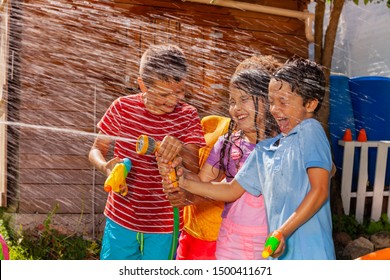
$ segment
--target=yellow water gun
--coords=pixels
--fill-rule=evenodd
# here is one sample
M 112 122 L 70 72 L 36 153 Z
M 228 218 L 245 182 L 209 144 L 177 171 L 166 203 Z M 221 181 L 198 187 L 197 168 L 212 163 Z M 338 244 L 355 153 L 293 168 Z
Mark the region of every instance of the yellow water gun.
M 127 176 L 131 169 L 132 164 L 130 160 L 131 159 L 126 158 L 120 163 L 116 164 L 114 168 L 111 172 L 109 176 L 107 178 L 104 184 L 104 190 L 107 192 L 113 191 L 117 193 L 119 193 L 123 196 L 126 196 L 128 192 L 128 189 L 126 181 Z

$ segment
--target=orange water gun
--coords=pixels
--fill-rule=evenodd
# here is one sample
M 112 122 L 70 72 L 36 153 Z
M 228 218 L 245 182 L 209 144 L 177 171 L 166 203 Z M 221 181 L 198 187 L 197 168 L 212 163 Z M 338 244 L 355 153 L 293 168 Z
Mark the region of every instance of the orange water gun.
M 158 150 L 160 146 L 160 142 L 158 142 L 151 137 L 149 137 L 146 135 L 140 135 L 136 143 L 136 153 L 143 155 L 148 155 L 153 154 Z M 173 210 L 174 218 L 174 222 L 173 235 L 171 249 L 169 255 L 169 259 L 174 260 L 174 255 L 176 251 L 178 239 L 179 228 L 180 220 L 179 215 L 179 211 L 177 207 L 174 207 Z M 176 171 L 172 170 L 169 175 L 169 178 L 173 185 L 173 186 L 178 187 Z
M 281 237 L 282 239 L 282 233 L 279 231 L 277 230 L 273 232 L 271 236 L 268 237 L 264 246 L 263 252 L 262 253 L 262 257 L 265 259 L 272 255 L 278 247 L 280 243 Z
M 107 192 L 113 191 L 117 193 L 119 193 L 123 196 L 126 196 L 128 192 L 128 187 L 126 182 L 126 178 L 131 169 L 132 165 L 130 159 L 126 158 L 120 163 L 116 164 L 114 168 L 111 172 L 109 176 L 107 178 L 104 184 L 104 190 Z

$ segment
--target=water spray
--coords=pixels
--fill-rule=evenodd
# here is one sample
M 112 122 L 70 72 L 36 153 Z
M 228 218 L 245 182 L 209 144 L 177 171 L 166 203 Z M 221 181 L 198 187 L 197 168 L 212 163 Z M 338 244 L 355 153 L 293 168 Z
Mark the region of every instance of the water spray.
M 82 131 L 78 130 L 61 128 L 48 126 L 36 125 L 19 122 L 5 121 L 0 121 L 0 124 L 17 127 L 22 127 L 40 130 L 44 130 L 63 133 L 86 136 L 104 138 L 116 141 L 122 141 L 130 143 L 136 143 L 136 153 L 143 155 L 148 155 L 157 152 L 160 146 L 160 142 L 158 142 L 154 139 L 145 135 L 141 135 L 137 140 L 124 137 L 120 137 Z M 126 182 L 126 178 L 132 166 L 130 159 L 124 159 L 123 162 L 116 165 L 109 176 L 105 181 L 104 188 L 106 192 L 113 191 L 119 193 L 123 196 L 127 195 L 128 189 Z M 173 259 L 175 254 L 177 245 L 180 221 L 178 208 L 174 207 L 173 209 L 174 217 L 174 223 L 173 236 L 169 259 Z M 178 185 L 176 171 L 172 170 L 169 175 L 169 179 L 176 188 Z
M 94 133 L 83 131 L 71 129 L 61 128 L 49 126 L 36 125 L 18 122 L 6 121 L 0 121 L 0 124 L 2 124 L 10 126 L 23 127 L 40 130 L 46 130 L 54 132 L 58 132 L 83 136 L 87 136 L 103 138 L 114 140 L 116 141 L 116 140 L 133 143 L 139 141 L 137 140 L 131 139 L 124 137 L 106 135 L 104 134 Z

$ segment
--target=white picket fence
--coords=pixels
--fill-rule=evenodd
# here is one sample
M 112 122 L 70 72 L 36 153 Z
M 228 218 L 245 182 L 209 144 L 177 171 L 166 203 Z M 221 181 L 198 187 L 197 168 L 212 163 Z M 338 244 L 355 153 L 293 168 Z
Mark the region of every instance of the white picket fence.
M 390 146 L 390 141 L 369 141 L 365 142 L 351 141 L 343 141 L 339 140 L 339 145 L 344 146 L 341 189 L 341 193 L 344 211 L 346 215 L 350 215 L 351 198 L 356 198 L 355 218 L 359 223 L 363 222 L 364 215 L 366 204 L 365 202 L 367 197 L 372 197 L 371 219 L 377 221 L 380 217 L 382 213 L 384 198 L 390 196 L 390 192 L 387 185 L 387 191 L 385 184 L 386 168 L 388 155 L 388 151 Z M 374 185 L 372 190 L 367 190 L 368 174 L 368 152 L 369 148 L 377 148 L 377 154 L 374 181 Z M 360 156 L 357 188 L 356 192 L 351 192 L 352 186 L 355 151 L 360 147 Z M 390 218 L 390 199 L 388 199 L 387 208 L 387 214 Z

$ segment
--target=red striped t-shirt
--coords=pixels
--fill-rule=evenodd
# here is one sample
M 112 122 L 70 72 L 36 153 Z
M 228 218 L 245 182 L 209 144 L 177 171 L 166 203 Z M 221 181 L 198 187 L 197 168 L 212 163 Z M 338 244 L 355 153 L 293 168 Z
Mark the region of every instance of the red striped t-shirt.
M 140 155 L 136 153 L 135 142 L 128 142 L 120 140 L 115 141 L 114 155 L 122 159 L 129 158 L 132 163 L 132 168 L 127 177 L 127 182 L 129 189 L 128 193 L 125 197 L 113 192 L 109 193 L 104 213 L 108 217 L 124 227 L 138 232 L 149 233 L 170 233 L 173 229 L 173 209 L 162 190 L 161 180 L 154 155 Z M 161 142 L 166 135 L 172 135 L 185 144 L 195 144 L 201 146 L 205 145 L 204 135 L 197 111 L 193 106 L 180 102 L 172 113 L 157 115 L 152 114 L 146 109 L 140 94 L 117 98 L 110 106 L 98 124 L 98 127 L 102 133 L 113 136 L 124 137 L 134 141 L 142 134 L 147 135 Z M 180 210 L 180 229 L 183 225 L 182 216 L 182 210 Z

